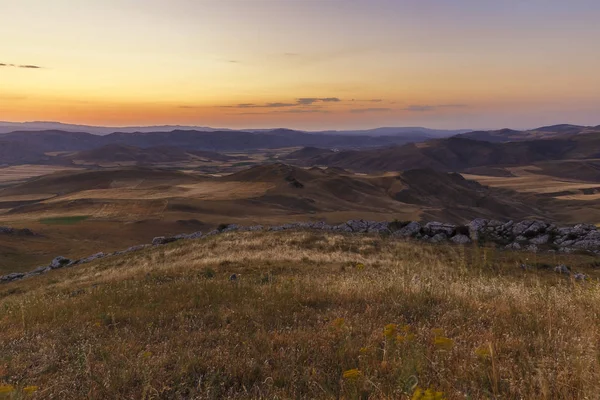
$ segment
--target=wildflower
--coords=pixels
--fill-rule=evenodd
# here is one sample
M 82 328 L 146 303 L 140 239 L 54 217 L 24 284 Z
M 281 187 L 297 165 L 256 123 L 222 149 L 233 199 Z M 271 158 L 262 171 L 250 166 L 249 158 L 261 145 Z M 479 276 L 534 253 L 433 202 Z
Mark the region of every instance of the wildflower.
M 345 325 L 345 319 L 343 318 L 338 318 L 333 321 L 333 326 L 338 329 L 340 329 L 344 327 Z
M 402 326 L 401 330 L 406 333 L 408 333 L 412 331 L 412 327 L 411 326 L 407 324 L 407 325 Z
M 38 391 L 39 389 L 39 387 L 37 386 L 27 386 L 23 388 L 23 391 L 24 393 L 29 395 L 34 393 Z
M 153 353 L 149 351 L 146 351 L 142 353 L 143 358 L 148 358 L 152 356 L 153 354 Z
M 449 350 L 453 348 L 454 343 L 452 339 L 446 338 L 448 337 L 439 336 L 434 339 L 434 344 L 437 348 L 445 350 Z
M 433 330 L 432 328 L 432 333 L 433 333 L 435 337 L 444 336 L 444 330 L 440 328 L 434 328 Z
M 406 335 L 397 335 L 396 338 L 396 342 L 399 343 L 411 342 L 412 341 L 415 339 L 415 334 L 410 333 Z
M 432 389 L 430 389 L 424 390 L 418 387 L 417 387 L 411 399 L 412 400 L 445 400 L 444 395 L 443 397 L 443 392 L 438 392 Z
M 359 351 L 362 355 L 363 353 L 363 355 L 368 353 L 369 351 L 369 347 L 362 347 Z
M 475 351 L 475 354 L 480 358 L 484 359 L 489 358 L 491 354 L 490 350 L 488 346 L 483 345 L 483 346 L 478 347 Z
M 362 372 L 359 369 L 355 368 L 356 369 L 351 369 L 343 372 L 343 378 L 349 380 L 355 380 L 361 377 L 362 376 Z
M 365 269 L 365 265 L 362 263 L 358 263 L 357 262 L 356 267 L 359 270 L 363 270 Z
M 0 384 L 0 394 L 6 394 L 11 393 L 15 390 L 14 386 L 6 384 L 2 384 L 1 386 Z
M 384 327 L 384 336 L 389 339 L 395 336 L 395 335 L 397 331 L 397 325 L 395 324 L 389 324 Z

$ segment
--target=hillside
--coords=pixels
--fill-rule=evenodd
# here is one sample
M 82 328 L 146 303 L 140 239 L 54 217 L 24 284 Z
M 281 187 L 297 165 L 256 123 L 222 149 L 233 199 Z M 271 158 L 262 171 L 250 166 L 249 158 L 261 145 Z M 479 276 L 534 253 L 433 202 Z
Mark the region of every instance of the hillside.
M 2 317 L 0 364 L 6 390 L 20 395 L 25 387 L 35 387 L 37 397 L 113 399 L 116 392 L 125 399 L 148 393 L 160 398 L 277 398 L 412 398 L 418 387 L 443 392 L 444 398 L 539 398 L 539 392 L 552 399 L 594 398 L 600 389 L 600 370 L 593 345 L 600 337 L 600 329 L 591 315 L 600 314 L 600 289 L 592 282 L 575 282 L 550 270 L 561 263 L 598 279 L 593 259 L 583 256 L 538 254 L 531 269 L 519 269 L 523 254 L 486 249 L 426 245 L 375 236 L 296 232 L 251 233 L 247 232 L 171 244 L 51 272 L 42 276 L 0 286 Z
M 599 127 L 593 127 L 564 124 L 548 126 L 522 131 L 506 129 L 487 131 L 476 131 L 463 133 L 456 136 L 476 140 L 503 143 L 513 141 L 526 141 L 542 139 L 550 139 L 560 137 L 572 136 L 591 133 L 600 133 Z
M 425 143 L 374 149 L 347 151 L 341 151 L 334 154 L 325 154 L 296 160 L 299 165 L 321 165 L 341 167 L 363 172 L 386 171 L 398 171 L 414 168 L 431 168 L 443 171 L 459 171 L 476 167 L 526 165 L 543 161 L 574 159 L 582 160 L 600 158 L 600 133 L 591 133 L 565 138 L 499 143 L 494 143 L 457 137 L 429 141 Z

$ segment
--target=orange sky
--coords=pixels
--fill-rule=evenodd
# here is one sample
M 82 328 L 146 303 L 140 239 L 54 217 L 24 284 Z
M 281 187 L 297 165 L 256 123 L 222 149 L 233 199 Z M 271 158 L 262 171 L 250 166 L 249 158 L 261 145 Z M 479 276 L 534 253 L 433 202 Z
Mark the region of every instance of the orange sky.
M 349 0 L 306 1 L 286 0 L 144 0 L 1 0 L 0 33 L 4 39 L 0 51 L 0 119 L 9 121 L 52 120 L 74 123 L 109 125 L 190 124 L 224 127 L 286 127 L 312 129 L 413 125 L 454 128 L 532 127 L 553 123 L 600 124 L 600 53 L 595 51 L 600 34 L 600 6 L 591 1 L 511 0 L 501 2 L 466 0 L 455 1 Z

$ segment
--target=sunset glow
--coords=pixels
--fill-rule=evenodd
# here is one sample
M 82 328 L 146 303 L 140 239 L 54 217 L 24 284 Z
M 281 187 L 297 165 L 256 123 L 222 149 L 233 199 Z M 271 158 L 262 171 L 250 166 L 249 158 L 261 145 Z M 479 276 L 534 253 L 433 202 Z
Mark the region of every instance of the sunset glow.
M 554 123 L 573 123 L 595 125 L 600 124 L 600 54 L 597 49 L 600 32 L 600 4 L 596 1 L 521 0 L 493 1 L 469 0 L 334 0 L 312 1 L 290 0 L 102 0 L 0 0 L 0 33 L 4 39 L 0 51 L 0 120 L 13 121 L 47 120 L 102 125 L 181 124 L 239 128 L 283 126 L 306 129 L 357 128 L 392 125 L 419 125 L 449 128 L 527 128 Z

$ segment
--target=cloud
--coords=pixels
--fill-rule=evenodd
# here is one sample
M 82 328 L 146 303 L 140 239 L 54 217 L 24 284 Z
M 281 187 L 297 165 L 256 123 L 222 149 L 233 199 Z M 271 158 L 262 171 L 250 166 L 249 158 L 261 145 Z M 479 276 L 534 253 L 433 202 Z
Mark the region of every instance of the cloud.
M 461 104 L 445 104 L 441 105 L 411 105 L 403 109 L 404 111 L 419 112 L 427 112 L 436 110 L 442 108 L 462 108 L 467 107 L 467 105 Z
M 300 105 L 311 105 L 318 102 L 338 102 L 342 101 L 339 98 L 335 97 L 332 97 L 328 98 L 298 98 L 296 102 Z
M 231 113 L 228 115 L 264 115 L 285 114 L 296 114 L 317 113 L 321 113 L 325 114 L 330 112 L 328 110 L 316 109 L 291 109 L 289 110 L 278 110 L 267 112 L 251 112 Z
M 281 108 L 290 107 L 311 106 L 316 103 L 320 102 L 325 103 L 338 102 L 342 101 L 338 98 L 334 97 L 327 98 L 298 98 L 295 103 L 283 102 L 273 102 L 261 104 L 251 103 L 244 103 L 235 105 L 225 106 L 220 107 L 227 108 L 242 108 L 240 109 L 249 108 Z
M 14 68 L 31 69 L 41 69 L 42 67 L 40 66 L 28 64 L 19 65 L 15 64 L 0 63 L 0 67 L 10 67 Z
M 360 109 L 352 109 L 351 108 L 350 113 L 357 114 L 369 113 L 380 112 L 388 112 L 393 110 L 390 108 L 362 108 Z

